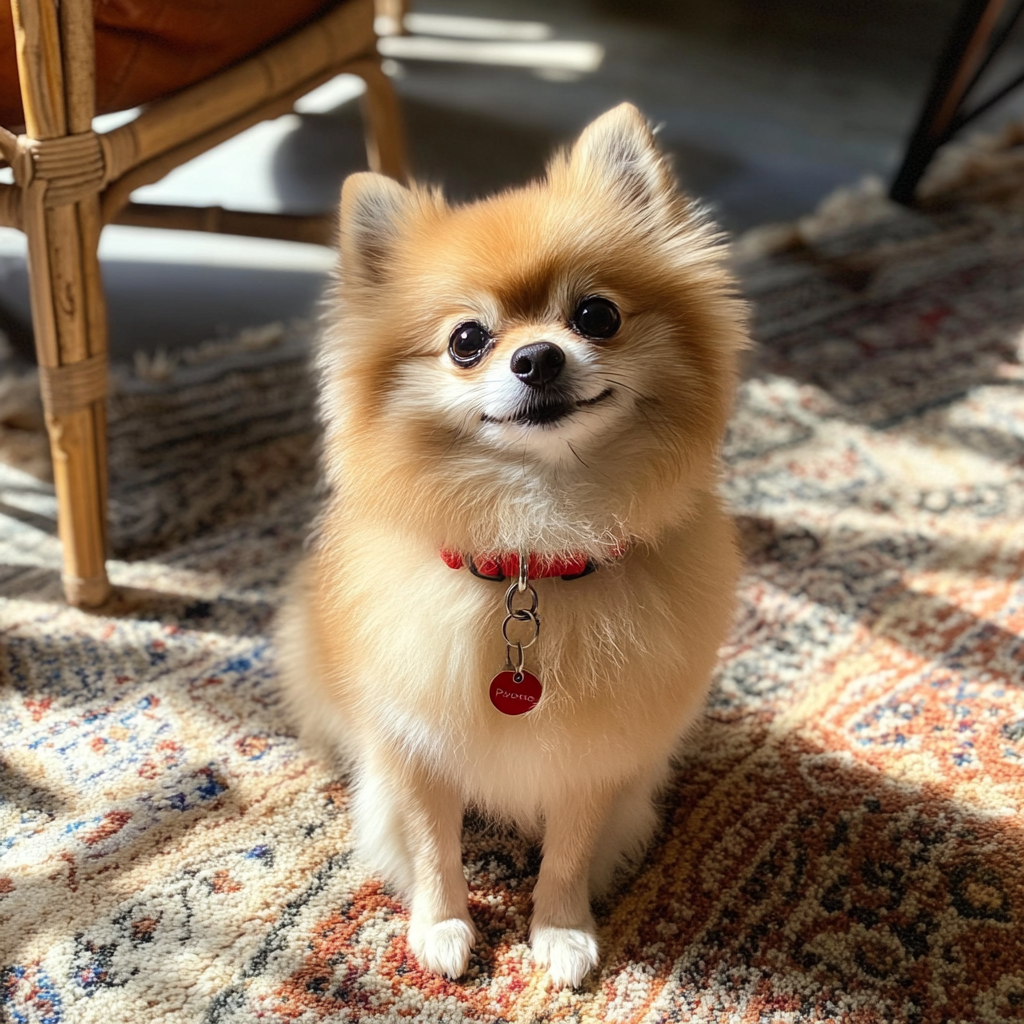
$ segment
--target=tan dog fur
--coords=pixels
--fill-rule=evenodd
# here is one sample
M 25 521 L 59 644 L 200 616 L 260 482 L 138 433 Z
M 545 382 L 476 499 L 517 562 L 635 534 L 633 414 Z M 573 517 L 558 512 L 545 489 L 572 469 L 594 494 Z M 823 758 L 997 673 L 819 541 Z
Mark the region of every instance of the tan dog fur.
M 353 817 L 359 851 L 409 901 L 409 945 L 424 966 L 455 978 L 466 969 L 474 937 L 461 858 L 461 826 L 468 805 L 543 836 L 543 861 L 533 895 L 532 948 L 556 986 L 577 985 L 599 960 L 588 894 L 608 886 L 615 869 L 641 855 L 657 823 L 653 800 L 669 769 L 670 758 L 698 714 L 731 616 L 739 562 L 731 525 L 715 496 L 717 455 L 733 392 L 736 353 L 746 342 L 745 316 L 715 230 L 679 191 L 646 123 L 635 108 L 624 104 L 590 124 L 570 153 L 554 158 L 545 180 L 467 206 L 449 207 L 438 194 L 367 173 L 350 176 L 343 189 L 340 268 L 319 361 L 329 495 L 314 543 L 282 616 L 278 636 L 287 688 L 306 729 L 323 737 L 353 766 Z M 488 682 L 506 661 L 500 633 L 505 587 L 445 566 L 438 550 L 586 552 L 602 564 L 598 572 L 576 581 L 537 580 L 543 629 L 526 662 L 545 686 L 541 703 L 526 716 L 506 718 L 488 702 Z M 512 351 L 541 338 L 564 348 L 568 378 L 581 401 L 608 388 L 612 396 L 549 425 L 484 422 L 507 415 L 522 387 L 508 368 Z M 583 339 L 568 324 L 577 301 L 596 293 L 615 301 L 622 315 L 620 331 L 606 342 Z M 447 354 L 450 332 L 470 319 L 488 325 L 495 346 L 476 367 L 459 368 Z

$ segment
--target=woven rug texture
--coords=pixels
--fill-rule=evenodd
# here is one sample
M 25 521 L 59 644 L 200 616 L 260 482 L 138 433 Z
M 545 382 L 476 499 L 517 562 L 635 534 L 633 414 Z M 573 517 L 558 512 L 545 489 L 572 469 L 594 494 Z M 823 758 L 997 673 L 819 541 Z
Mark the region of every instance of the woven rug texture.
M 281 711 L 270 623 L 316 507 L 316 440 L 303 330 L 281 330 L 248 353 L 185 360 L 157 375 L 121 368 L 110 404 L 113 603 L 94 614 L 62 604 L 52 488 L 24 469 L 0 467 L 0 1020 L 8 1022 L 517 1022 L 998 1022 L 1024 1019 L 1024 163 L 1020 134 L 951 152 L 932 176 L 922 210 L 894 208 L 870 185 L 835 197 L 806 222 L 756 231 L 737 245 L 740 276 L 755 307 L 757 348 L 751 360 L 725 449 L 725 493 L 741 527 L 747 562 L 737 616 L 700 727 L 678 761 L 658 838 L 641 868 L 597 908 L 603 965 L 579 990 L 551 993 L 528 953 L 527 930 L 539 851 L 473 817 L 465 821 L 465 864 L 480 941 L 466 977 L 454 983 L 421 971 L 405 945 L 406 910 L 350 853 L 347 779 L 298 743 Z

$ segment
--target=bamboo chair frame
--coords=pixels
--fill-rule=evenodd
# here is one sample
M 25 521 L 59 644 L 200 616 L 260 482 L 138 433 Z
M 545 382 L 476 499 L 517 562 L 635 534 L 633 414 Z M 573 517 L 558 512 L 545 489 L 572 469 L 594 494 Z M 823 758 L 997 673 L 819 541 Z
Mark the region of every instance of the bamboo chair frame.
M 95 56 L 92 0 L 12 0 L 19 78 L 26 123 L 24 136 L 0 128 L 0 157 L 14 169 L 15 184 L 0 183 L 0 225 L 19 228 L 27 235 L 32 314 L 42 396 L 53 461 L 66 600 L 75 606 L 99 606 L 111 595 L 106 569 L 106 460 L 107 322 L 97 251 L 101 227 L 112 222 L 233 233 L 327 243 L 333 233 L 333 216 L 302 217 L 132 204 L 132 191 L 255 124 L 290 111 L 298 98 L 343 71 L 365 80 L 364 115 L 370 168 L 403 180 L 405 163 L 400 114 L 393 88 L 381 71 L 376 46 L 373 0 L 349 0 L 259 54 L 175 94 L 147 105 L 135 120 L 104 134 L 95 133 Z

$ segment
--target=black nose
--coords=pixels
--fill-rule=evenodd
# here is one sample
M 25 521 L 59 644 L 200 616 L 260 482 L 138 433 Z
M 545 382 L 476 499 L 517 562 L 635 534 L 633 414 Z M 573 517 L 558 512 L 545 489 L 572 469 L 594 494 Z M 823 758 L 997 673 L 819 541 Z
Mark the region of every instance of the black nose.
M 560 347 L 550 342 L 538 342 L 519 348 L 513 353 L 510 364 L 512 372 L 524 383 L 533 387 L 540 387 L 555 379 L 561 371 L 565 363 L 565 355 Z

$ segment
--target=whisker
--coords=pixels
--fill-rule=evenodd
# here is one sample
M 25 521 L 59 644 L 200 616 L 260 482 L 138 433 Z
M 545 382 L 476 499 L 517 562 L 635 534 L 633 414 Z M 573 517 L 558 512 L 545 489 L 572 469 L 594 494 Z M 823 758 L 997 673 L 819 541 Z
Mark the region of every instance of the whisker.
M 599 379 L 603 382 L 609 384 L 614 385 L 630 392 L 642 400 L 646 400 L 647 396 L 643 395 L 640 391 L 622 381 L 603 374 L 598 374 Z
M 565 441 L 569 449 L 580 464 L 584 466 L 584 468 L 590 469 L 590 467 L 581 457 L 573 446 L 571 442 Z

